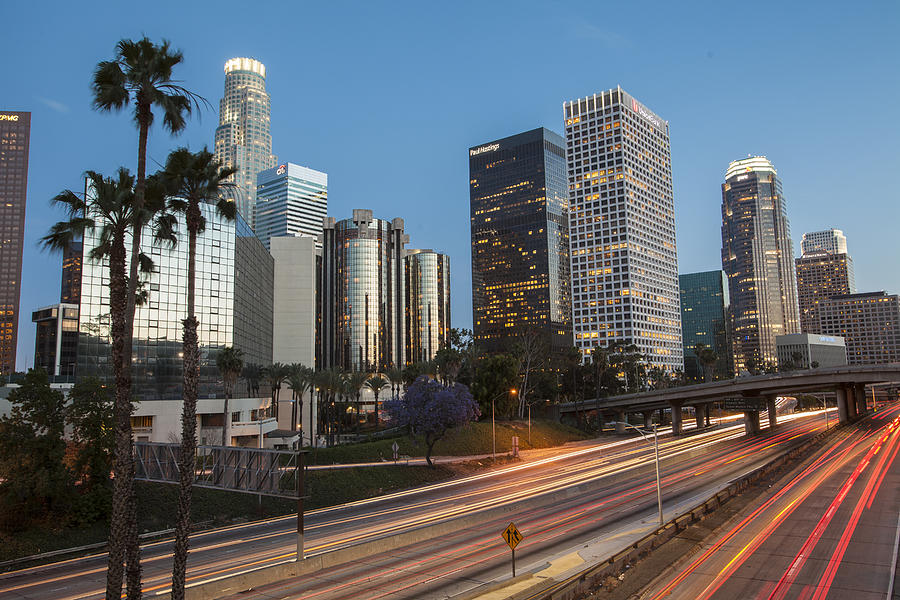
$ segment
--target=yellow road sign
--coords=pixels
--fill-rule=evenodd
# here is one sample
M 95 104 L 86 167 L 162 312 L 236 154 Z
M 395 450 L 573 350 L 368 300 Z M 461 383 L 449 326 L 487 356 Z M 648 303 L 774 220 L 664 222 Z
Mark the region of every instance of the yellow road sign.
M 523 537 L 516 527 L 514 523 L 511 522 L 506 529 L 502 532 L 501 536 L 506 542 L 513 551 L 518 544 L 522 541 Z

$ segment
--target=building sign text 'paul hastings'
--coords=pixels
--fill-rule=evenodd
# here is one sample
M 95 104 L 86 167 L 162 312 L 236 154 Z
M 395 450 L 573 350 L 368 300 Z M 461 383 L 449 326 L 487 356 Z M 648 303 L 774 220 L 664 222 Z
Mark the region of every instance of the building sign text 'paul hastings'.
M 498 150 L 500 146 L 497 142 L 489 145 L 482 146 L 474 149 L 470 149 L 470 156 L 475 156 L 487 152 L 492 152 Z

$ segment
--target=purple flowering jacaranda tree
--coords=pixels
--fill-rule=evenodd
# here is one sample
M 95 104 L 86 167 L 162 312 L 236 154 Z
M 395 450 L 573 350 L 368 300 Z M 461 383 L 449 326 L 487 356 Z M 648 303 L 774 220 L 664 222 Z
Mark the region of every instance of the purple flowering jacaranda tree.
M 426 376 L 420 376 L 413 384 L 409 386 L 403 396 L 385 403 L 385 408 L 395 424 L 401 427 L 408 427 L 411 434 L 423 436 L 427 447 L 426 460 L 429 466 L 434 467 L 431 457 L 434 444 L 450 429 L 475 420 L 480 416 L 480 411 L 467 386 L 457 383 L 446 386 Z

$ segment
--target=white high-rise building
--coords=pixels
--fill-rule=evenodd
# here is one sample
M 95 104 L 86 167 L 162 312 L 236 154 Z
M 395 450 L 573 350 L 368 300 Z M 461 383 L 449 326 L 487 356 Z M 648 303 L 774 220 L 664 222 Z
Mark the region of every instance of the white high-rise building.
M 801 251 L 804 256 L 816 251 L 824 251 L 830 254 L 848 254 L 847 245 L 847 240 L 842 230 L 833 229 L 806 233 L 803 234 L 801 244 Z
M 255 232 L 266 247 L 270 249 L 270 239 L 274 237 L 295 236 L 302 235 L 316 238 L 323 233 L 323 221 L 327 215 L 327 174 L 290 163 L 284 163 L 261 172 L 257 175 L 256 212 Z
M 266 91 L 266 70 L 262 62 L 249 58 L 233 58 L 225 63 L 225 87 L 224 96 L 220 102 L 219 124 L 215 136 L 215 158 L 225 166 L 237 167 L 238 171 L 232 178 L 239 188 L 235 196 L 238 210 L 246 222 L 255 230 L 255 209 L 257 174 L 261 171 L 274 167 L 278 158 L 272 154 L 272 141 L 270 127 L 271 98 Z
M 620 88 L 564 103 L 569 193 L 569 219 L 574 343 L 584 354 L 596 345 L 606 347 L 634 342 L 650 367 L 659 367 L 670 371 L 683 368 L 683 357 L 673 195 L 668 124 Z

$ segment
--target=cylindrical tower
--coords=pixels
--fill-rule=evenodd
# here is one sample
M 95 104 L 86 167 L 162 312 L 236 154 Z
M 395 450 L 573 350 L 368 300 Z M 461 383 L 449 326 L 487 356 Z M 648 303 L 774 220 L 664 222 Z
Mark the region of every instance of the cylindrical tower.
M 450 265 L 449 256 L 430 250 L 408 250 L 405 260 L 406 265 L 407 347 L 408 361 L 413 363 L 432 360 L 441 346 L 448 342 L 450 327 Z

